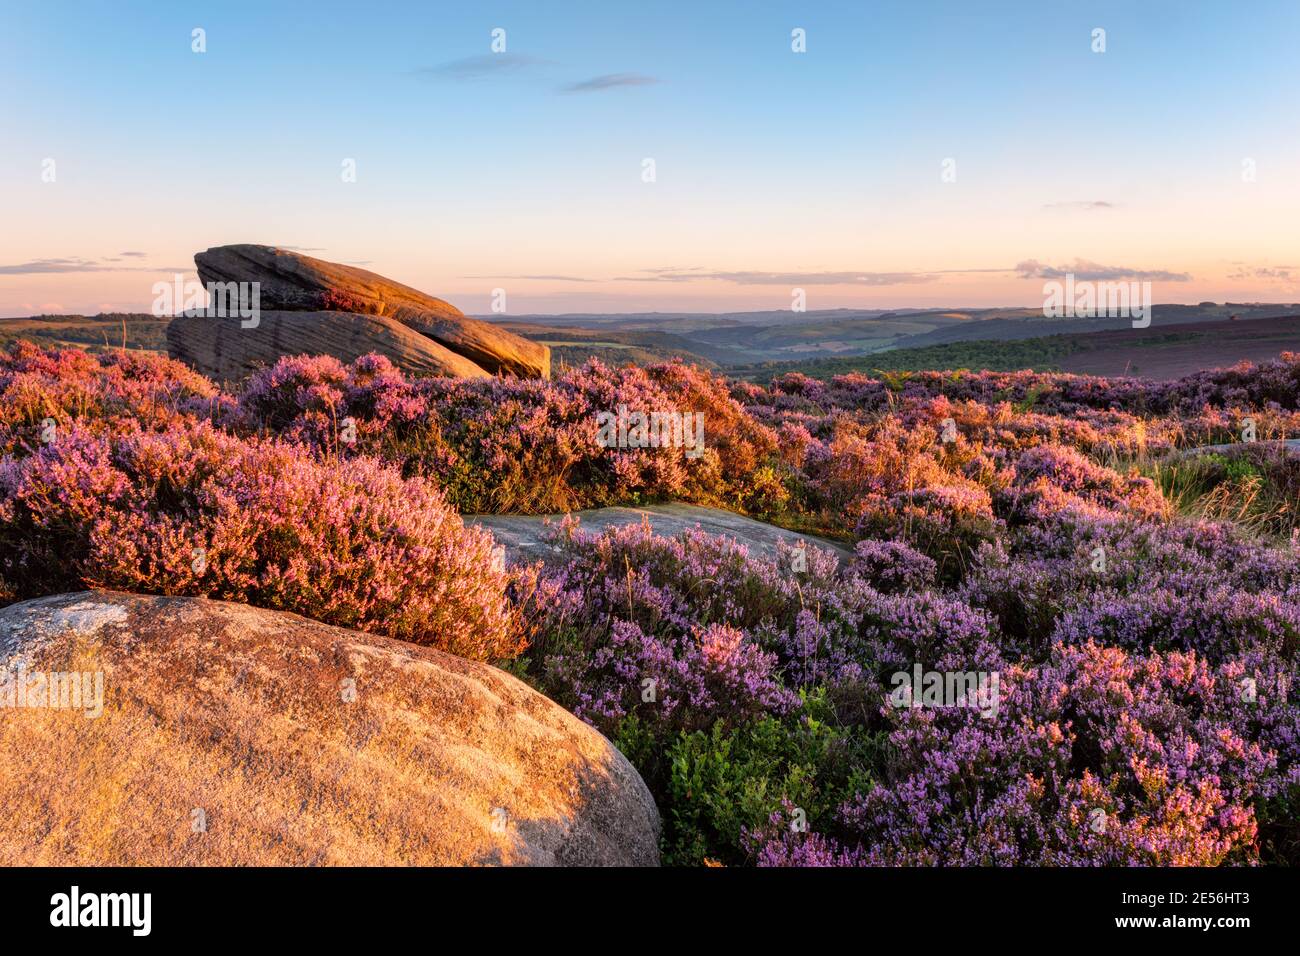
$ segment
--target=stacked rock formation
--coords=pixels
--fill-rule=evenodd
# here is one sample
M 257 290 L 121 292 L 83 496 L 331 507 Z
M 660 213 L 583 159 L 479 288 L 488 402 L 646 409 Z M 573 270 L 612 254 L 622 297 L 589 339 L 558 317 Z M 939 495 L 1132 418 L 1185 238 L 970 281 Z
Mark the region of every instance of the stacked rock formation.
M 372 352 L 384 355 L 405 371 L 418 375 L 550 377 L 550 348 L 463 314 L 449 303 L 369 271 L 268 246 L 241 244 L 215 247 L 194 256 L 202 283 L 258 283 L 260 311 L 254 324 L 234 316 L 180 315 L 167 328 L 168 353 L 217 381 L 233 381 L 288 354 L 328 354 L 347 362 Z

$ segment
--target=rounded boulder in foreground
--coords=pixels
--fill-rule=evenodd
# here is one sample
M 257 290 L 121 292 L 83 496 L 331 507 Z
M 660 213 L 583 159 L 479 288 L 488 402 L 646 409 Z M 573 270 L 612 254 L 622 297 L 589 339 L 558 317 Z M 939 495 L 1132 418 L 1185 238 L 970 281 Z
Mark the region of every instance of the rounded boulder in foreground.
M 637 772 L 608 740 L 548 699 L 498 669 L 411 644 L 314 622 L 296 615 L 198 598 L 85 592 L 41 598 L 0 609 L 0 673 L 7 673 L 0 724 L 0 865 L 657 865 L 659 817 L 651 796 Z

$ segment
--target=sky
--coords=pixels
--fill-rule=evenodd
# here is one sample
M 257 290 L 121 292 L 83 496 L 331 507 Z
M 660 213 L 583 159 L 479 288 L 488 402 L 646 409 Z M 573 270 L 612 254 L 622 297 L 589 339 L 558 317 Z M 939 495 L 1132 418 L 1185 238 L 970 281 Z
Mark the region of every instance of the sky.
M 507 313 L 788 310 L 797 287 L 811 309 L 1041 305 L 1045 279 L 1065 271 L 1098 279 L 1148 279 L 1156 302 L 1300 300 L 1300 2 L 1086 2 L 610 2 L 92 2 L 3 0 L 0 24 L 0 315 L 149 310 L 155 281 L 194 277 L 192 254 L 223 243 L 258 242 L 365 267 L 484 315 L 501 288 Z

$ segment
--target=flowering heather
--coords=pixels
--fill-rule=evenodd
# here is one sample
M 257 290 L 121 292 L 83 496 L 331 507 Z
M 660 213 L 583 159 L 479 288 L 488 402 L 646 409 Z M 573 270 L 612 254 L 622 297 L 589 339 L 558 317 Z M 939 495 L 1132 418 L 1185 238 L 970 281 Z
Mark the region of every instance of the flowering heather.
M 27 453 L 51 435 L 76 423 L 100 433 L 120 426 L 130 428 L 165 428 L 186 417 L 206 412 L 216 398 L 218 389 L 209 381 L 176 361 L 147 353 L 120 351 L 95 356 L 79 349 L 43 349 L 21 339 L 6 350 L 0 350 L 0 454 Z
M 27 457 L 0 459 L 0 586 L 11 601 L 90 586 L 152 593 L 202 595 L 297 612 L 330 623 L 386 634 L 481 659 L 507 658 L 519 650 L 512 613 L 505 600 L 508 573 L 494 562 L 490 535 L 464 526 L 434 486 L 407 479 L 367 458 L 325 466 L 287 443 L 230 437 L 205 423 L 189 423 L 159 434 L 139 431 L 104 436 L 76 427 Z
M 763 466 L 776 457 L 776 435 L 747 416 L 720 379 L 677 362 L 648 369 L 633 367 L 611 370 L 595 360 L 553 381 L 514 379 L 457 380 L 434 378 L 409 381 L 380 356 L 368 356 L 346 367 L 333 358 L 288 358 L 251 377 L 239 400 L 246 428 L 267 430 L 326 450 L 373 453 L 400 466 L 408 474 L 423 474 L 437 481 L 460 511 L 537 513 L 668 497 L 736 507 L 783 493 L 762 477 Z M 703 414 L 706 450 L 692 459 L 680 447 L 608 449 L 600 445 L 598 415 L 621 405 L 640 411 Z M 346 446 L 342 426 L 349 419 L 356 429 L 356 445 Z
M 866 539 L 858 542 L 855 548 L 856 559 L 852 567 L 876 588 L 884 592 L 920 590 L 934 584 L 937 573 L 937 565 L 935 561 L 901 542 L 893 541 L 879 541 Z
M 891 408 L 891 402 L 942 395 L 955 401 L 970 400 L 986 405 L 1009 402 L 1055 414 L 1068 414 L 1084 409 L 1124 409 L 1152 415 L 1197 413 L 1204 406 L 1261 408 L 1273 402 L 1283 409 L 1300 410 L 1300 354 L 1284 352 L 1279 359 L 1253 364 L 1245 362 L 1231 368 L 1199 372 L 1176 381 L 1159 382 L 1138 378 L 1111 378 L 1063 373 L 966 371 L 945 372 L 931 371 L 893 373 L 877 379 L 853 372 L 823 383 L 796 372 L 775 379 L 768 389 L 776 395 L 798 396 L 821 405 L 861 411 L 882 411 Z
M 18 346 L 0 358 L 0 587 L 6 600 L 90 585 L 235 598 L 501 661 L 610 736 L 636 764 L 660 803 L 669 862 L 780 865 L 948 864 L 1145 865 L 1300 863 L 1300 533 L 1300 465 L 1277 449 L 1241 442 L 1248 423 L 1260 440 L 1300 437 L 1300 357 L 1201 373 L 1170 383 L 1037 373 L 931 372 L 734 382 L 678 363 L 616 370 L 594 362 L 549 381 L 410 379 L 384 359 L 286 358 L 252 376 L 234 396 L 164 359 Z M 838 539 L 852 555 L 783 547 L 765 556 L 699 530 L 667 539 L 638 524 L 591 534 L 570 519 L 550 531 L 556 559 L 545 567 L 501 568 L 486 533 L 464 528 L 456 512 L 546 512 L 670 499 L 718 505 Z M 597 441 L 598 415 L 618 407 L 705 415 L 705 455 L 691 460 L 681 448 L 605 448 Z M 922 672 L 998 674 L 997 708 L 894 705 L 892 674 Z M 1238 449 L 1183 457 L 1192 445 L 1239 444 Z
M 817 551 L 811 557 L 813 585 L 805 595 L 770 562 L 752 561 L 743 545 L 697 532 L 673 540 L 655 536 L 646 525 L 630 525 L 591 536 L 570 522 L 554 530 L 551 538 L 573 556 L 564 569 L 549 576 L 539 591 L 534 612 L 545 620 L 538 628 L 546 636 L 529 649 L 531 668 L 549 694 L 612 735 L 631 713 L 651 723 L 690 728 L 792 709 L 797 700 L 781 681 L 782 668 L 803 663 L 778 654 L 782 637 L 799 631 L 809 605 L 820 611 L 818 585 L 832 583 L 833 560 Z
M 1077 496 L 1083 500 L 1109 509 L 1132 511 L 1139 514 L 1160 515 L 1164 509 L 1164 504 L 1151 481 L 1144 478 L 1126 479 L 1110 469 L 1100 466 L 1073 449 L 1047 445 L 1038 445 L 1018 455 L 1014 465 L 1016 486 L 1031 488 L 1047 485 Z
M 1011 669 L 1002 696 L 1006 719 L 990 723 L 963 711 L 893 711 L 891 741 L 897 758 L 886 778 L 841 807 L 841 826 L 861 840 L 861 851 L 877 863 L 1202 865 L 1253 860 L 1257 823 L 1250 802 L 1276 786 L 1276 756 L 1241 734 L 1257 704 L 1242 701 L 1235 669 L 1216 669 L 1193 654 L 1131 656 L 1119 649 L 1092 644 L 1060 648 L 1037 670 Z

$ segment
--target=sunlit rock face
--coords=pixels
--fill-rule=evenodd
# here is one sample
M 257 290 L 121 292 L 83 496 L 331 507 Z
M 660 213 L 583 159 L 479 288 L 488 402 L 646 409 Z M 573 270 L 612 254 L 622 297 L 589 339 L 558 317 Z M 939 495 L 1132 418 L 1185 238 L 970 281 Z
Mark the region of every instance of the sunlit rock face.
M 169 356 L 184 362 L 218 383 L 236 383 L 257 369 L 274 365 L 281 357 L 292 355 L 328 355 L 348 363 L 370 353 L 380 354 L 411 375 L 481 378 L 490 376 L 483 368 L 392 318 L 367 314 L 338 312 L 261 311 L 256 327 L 245 327 L 240 317 L 179 316 L 171 321 L 166 332 Z
M 380 317 L 410 329 L 414 339 L 421 339 L 464 360 L 460 368 L 446 358 L 434 374 L 473 376 L 485 373 L 528 378 L 549 378 L 551 365 L 550 348 L 509 332 L 496 325 L 471 318 L 447 302 L 364 269 L 327 261 L 269 246 L 238 244 L 211 248 L 194 256 L 197 270 L 202 283 L 257 283 L 259 307 L 274 312 L 314 313 L 313 324 L 324 329 L 335 315 L 357 314 Z M 242 339 L 257 340 L 257 328 L 244 325 Z M 394 360 L 403 367 L 428 375 L 431 371 L 423 365 L 406 366 L 398 357 Z M 328 342 L 321 342 L 316 349 L 304 349 L 319 354 L 332 354 Z M 273 333 L 262 333 L 262 343 L 274 340 Z M 298 348 L 311 342 L 285 343 Z M 417 353 L 429 349 L 415 345 Z
M 111 865 L 657 865 L 659 816 L 644 782 L 623 756 L 600 734 L 505 672 L 423 647 L 314 622 L 299 616 L 206 599 L 84 592 L 35 599 L 0 610 L 0 666 L 8 674 L 0 740 L 0 865 Z

